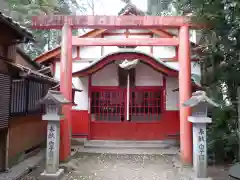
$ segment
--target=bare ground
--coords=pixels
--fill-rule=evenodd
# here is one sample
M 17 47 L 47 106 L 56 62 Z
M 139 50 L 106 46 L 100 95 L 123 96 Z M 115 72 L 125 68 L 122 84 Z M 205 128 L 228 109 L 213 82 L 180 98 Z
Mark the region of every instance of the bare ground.
M 69 172 L 64 178 L 64 180 L 190 180 L 192 179 L 182 172 L 180 168 L 176 167 L 172 156 L 154 155 L 124 155 L 96 154 L 87 155 L 85 154 L 78 154 L 76 158 L 71 161 L 68 165 Z
M 176 165 L 175 160 L 173 156 L 147 155 L 120 155 L 98 154 L 84 154 L 78 153 L 66 166 L 66 173 L 63 180 L 191 180 L 191 179 L 185 170 Z M 219 166 L 209 166 L 208 171 L 210 177 L 213 177 L 213 180 L 228 180 L 228 166 Z M 32 173 L 22 178 L 22 180 L 37 180 L 41 172 L 43 172 L 45 163 L 42 161 L 38 168 L 34 169 Z

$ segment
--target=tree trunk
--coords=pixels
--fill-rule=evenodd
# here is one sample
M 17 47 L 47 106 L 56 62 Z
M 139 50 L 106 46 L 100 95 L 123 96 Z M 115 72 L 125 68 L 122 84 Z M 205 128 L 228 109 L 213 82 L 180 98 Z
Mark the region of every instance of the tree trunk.
M 237 98 L 238 104 L 238 142 L 239 146 L 238 155 L 238 160 L 240 160 L 240 87 L 238 87 L 237 92 L 237 96 L 238 100 Z

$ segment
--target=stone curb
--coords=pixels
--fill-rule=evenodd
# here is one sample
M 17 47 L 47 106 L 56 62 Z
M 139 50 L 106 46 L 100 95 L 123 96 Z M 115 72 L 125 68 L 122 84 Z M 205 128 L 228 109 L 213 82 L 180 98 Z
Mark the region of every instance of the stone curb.
M 41 151 L 36 155 L 36 157 L 32 156 L 34 157 L 29 157 L 29 158 L 25 160 L 16 165 L 15 167 L 16 169 L 16 166 L 21 166 L 21 163 L 23 164 L 26 163 L 30 164 L 27 168 L 21 171 L 21 169 L 16 171 L 17 170 L 12 170 L 14 167 L 10 169 L 6 172 L 1 174 L 0 180 L 19 180 L 28 174 L 32 172 L 32 170 L 36 169 L 39 165 L 40 163 L 43 159 L 44 158 L 43 153 L 44 155 L 43 151 Z M 36 158 L 35 161 L 35 162 L 30 163 L 27 161 L 31 161 L 30 158 Z M 16 173 L 17 175 L 14 176 L 14 174 L 12 176 L 11 173 Z M 15 171 L 17 172 L 14 172 Z

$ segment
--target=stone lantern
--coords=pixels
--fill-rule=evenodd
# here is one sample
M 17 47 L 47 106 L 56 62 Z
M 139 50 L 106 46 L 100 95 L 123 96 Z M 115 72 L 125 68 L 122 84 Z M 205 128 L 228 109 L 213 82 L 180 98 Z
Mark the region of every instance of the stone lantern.
M 188 116 L 188 121 L 192 122 L 193 124 L 193 166 L 194 170 L 196 173 L 197 179 L 212 179 L 207 177 L 207 156 L 206 139 L 207 141 L 206 132 L 206 124 L 212 122 L 211 118 L 207 117 L 208 107 L 211 106 L 215 107 L 219 107 L 219 105 L 214 102 L 209 98 L 206 96 L 206 92 L 202 91 L 197 91 L 192 94 L 192 96 L 190 99 L 183 103 L 183 106 L 192 108 L 192 116 Z
M 39 103 L 44 104 L 45 106 L 46 113 L 42 117 L 43 120 L 47 120 L 48 121 L 47 130 L 47 139 L 46 160 L 46 167 L 45 171 L 41 174 L 40 179 L 41 180 L 47 180 L 52 179 L 57 180 L 61 178 L 63 174 L 63 169 L 59 169 L 59 153 L 60 131 L 60 120 L 63 119 L 62 108 L 63 104 L 64 105 L 72 103 L 66 99 L 59 91 L 49 90 L 46 96 L 41 99 Z

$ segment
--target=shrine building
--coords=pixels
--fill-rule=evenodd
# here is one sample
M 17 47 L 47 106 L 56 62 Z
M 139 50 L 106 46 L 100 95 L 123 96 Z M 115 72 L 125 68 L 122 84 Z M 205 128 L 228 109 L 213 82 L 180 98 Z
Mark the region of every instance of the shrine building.
M 75 92 L 74 99 L 75 105 L 72 109 L 72 119 L 71 123 L 72 131 L 72 137 L 77 138 L 86 138 L 90 140 L 167 140 L 173 136 L 177 138 L 180 132 L 179 103 L 179 85 L 178 74 L 179 70 L 178 53 L 177 47 L 171 46 L 76 46 L 72 45 L 72 81 L 75 88 L 82 90 L 82 92 Z M 178 30 L 158 29 L 119 29 L 115 30 L 107 29 L 94 29 L 80 36 L 80 38 L 101 38 L 110 39 L 133 38 L 152 38 L 156 37 L 167 38 L 178 36 Z M 60 60 L 61 48 L 58 47 L 37 57 L 35 61 L 45 65 L 51 66 L 54 77 L 61 81 L 60 76 Z M 192 92 L 201 87 L 199 83 L 201 73 L 200 66 L 197 61 L 192 55 L 191 62 Z M 129 15 L 136 16 L 142 14 L 136 8 L 127 6 L 120 11 L 119 15 Z M 190 34 L 191 48 L 196 47 L 198 37 L 195 31 Z M 132 62 L 136 62 L 133 67 L 128 69 L 122 68 L 124 62 Z

